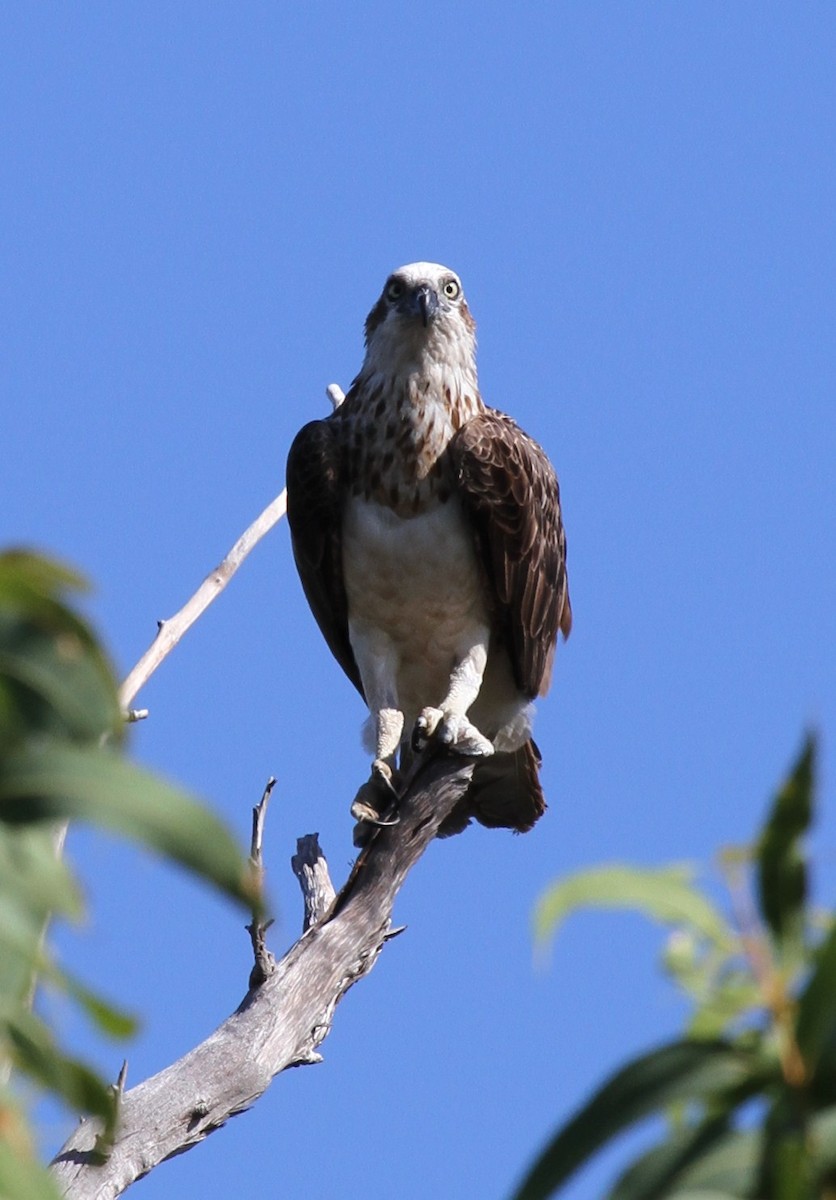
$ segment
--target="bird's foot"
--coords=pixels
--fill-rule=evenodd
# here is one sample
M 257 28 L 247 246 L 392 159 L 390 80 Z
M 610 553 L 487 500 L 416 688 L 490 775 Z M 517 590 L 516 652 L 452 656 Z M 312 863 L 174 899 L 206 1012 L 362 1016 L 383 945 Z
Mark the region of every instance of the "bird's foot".
M 445 713 L 440 709 L 426 706 L 417 719 L 412 736 L 412 747 L 418 751 L 422 750 L 434 736 L 441 745 L 450 750 L 466 756 L 479 757 L 487 757 L 494 753 L 493 743 L 487 738 L 463 715 Z
M 386 759 L 377 758 L 372 762 L 371 779 L 375 781 L 384 794 L 388 794 L 396 800 L 398 796 L 397 783 L 397 778 L 392 766 Z
M 376 828 L 398 824 L 399 818 L 397 807 L 398 795 L 391 765 L 382 759 L 374 759 L 369 780 L 360 787 L 351 806 L 351 813 L 357 823 L 354 830 L 354 844 L 359 847 L 366 845 Z

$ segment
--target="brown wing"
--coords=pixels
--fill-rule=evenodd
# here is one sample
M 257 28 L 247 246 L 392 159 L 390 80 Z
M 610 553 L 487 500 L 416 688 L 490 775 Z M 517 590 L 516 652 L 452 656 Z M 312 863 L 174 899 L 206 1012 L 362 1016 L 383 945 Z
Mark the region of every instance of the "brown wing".
M 559 629 L 567 638 L 571 628 L 571 609 L 568 592 L 565 536 L 561 516 L 557 477 L 544 451 L 509 418 L 496 410 L 488 409 L 465 424 L 451 442 L 449 451 L 460 498 L 475 528 L 488 581 L 491 588 L 498 631 L 507 645 L 517 686 L 529 698 L 544 694 L 550 682 L 553 655 Z
M 286 478 L 288 499 L 287 514 L 291 532 L 294 557 L 305 594 L 316 621 L 331 651 L 350 680 L 363 696 L 363 691 L 358 669 L 349 640 L 347 602 L 343 577 L 341 535 L 344 494 L 339 426 L 333 418 L 310 422 L 300 430 L 293 442 L 288 457 Z

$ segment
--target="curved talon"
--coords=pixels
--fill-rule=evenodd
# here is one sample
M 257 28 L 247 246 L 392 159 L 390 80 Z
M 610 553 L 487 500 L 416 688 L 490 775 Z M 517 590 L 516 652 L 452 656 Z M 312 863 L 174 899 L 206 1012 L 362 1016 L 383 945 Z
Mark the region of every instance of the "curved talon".
M 369 843 L 377 829 L 398 825 L 400 818 L 395 802 L 390 799 L 388 806 L 379 811 L 371 805 L 366 797 L 369 791 L 376 793 L 376 797 L 380 798 L 378 779 L 374 778 L 362 786 L 351 806 L 351 812 L 356 822 L 353 833 L 353 844 L 360 849 Z
M 412 750 L 420 752 L 425 748 L 442 721 L 444 715 L 441 709 L 425 707 L 416 720 L 411 739 Z
M 399 813 L 394 805 L 382 811 L 376 810 L 358 795 L 351 804 L 351 815 L 359 822 L 380 827 L 386 827 L 393 826 L 399 823 L 400 819 Z
M 397 808 L 398 795 L 391 766 L 383 759 L 377 759 L 373 762 L 370 778 L 359 789 L 351 805 L 351 814 L 360 825 L 379 827 L 391 826 L 398 823 L 399 819 Z
M 372 765 L 371 778 L 369 783 L 380 785 L 386 794 L 390 794 L 397 797 L 397 790 L 392 768 L 384 759 L 375 759 Z
M 366 818 L 368 823 L 381 828 L 391 827 L 400 823 L 400 815 L 396 809 L 393 808 L 385 813 L 375 817 Z

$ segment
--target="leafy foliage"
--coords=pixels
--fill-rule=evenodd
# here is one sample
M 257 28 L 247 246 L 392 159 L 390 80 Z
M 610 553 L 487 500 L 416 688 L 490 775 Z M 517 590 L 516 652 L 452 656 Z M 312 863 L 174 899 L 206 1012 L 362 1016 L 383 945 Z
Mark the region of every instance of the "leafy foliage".
M 194 872 L 238 900 L 252 905 L 255 895 L 246 862 L 224 826 L 206 809 L 169 784 L 127 762 L 120 754 L 125 732 L 113 675 L 106 657 L 89 625 L 67 603 L 66 594 L 85 585 L 75 573 L 42 557 L 15 551 L 0 556 L 0 1195 L 22 1200 L 54 1200 L 57 1194 L 48 1175 L 35 1162 L 27 1120 L 9 1086 L 12 1070 L 26 1076 L 36 1087 L 64 1101 L 72 1110 L 99 1116 L 105 1121 L 105 1139 L 115 1117 L 114 1091 L 104 1079 L 64 1050 L 32 1005 L 36 981 L 64 992 L 102 1032 L 123 1038 L 134 1029 L 134 1021 L 75 978 L 54 959 L 45 938 L 48 920 L 55 915 L 77 920 L 82 910 L 80 891 L 60 852 L 67 820 L 83 820 L 131 838 Z
M 614 1136 L 650 1115 L 667 1115 L 667 1134 L 620 1175 L 607 1200 L 821 1200 L 836 1195 L 836 925 L 830 920 L 826 934 L 809 908 L 806 836 L 813 817 L 815 745 L 810 737 L 772 804 L 763 830 L 752 849 L 725 853 L 722 862 L 729 891 L 729 918 L 695 884 L 693 871 L 682 867 L 645 870 L 618 865 L 582 872 L 556 884 L 542 897 L 535 914 L 535 936 L 542 945 L 569 914 L 583 906 L 630 907 L 672 928 L 662 960 L 667 973 L 692 1003 L 684 1036 L 629 1063 L 612 1075 L 551 1139 L 519 1186 L 513 1200 L 546 1200 Z M 753 1121 L 751 1103 L 762 1116 Z

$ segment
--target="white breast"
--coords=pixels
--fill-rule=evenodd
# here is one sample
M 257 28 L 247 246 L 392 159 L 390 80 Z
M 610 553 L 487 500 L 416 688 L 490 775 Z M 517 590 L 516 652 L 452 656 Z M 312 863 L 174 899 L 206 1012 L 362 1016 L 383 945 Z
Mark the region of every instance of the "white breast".
M 445 692 L 455 660 L 473 636 L 487 637 L 488 617 L 471 533 L 454 498 L 414 517 L 399 517 L 387 507 L 356 497 L 349 502 L 343 525 L 343 564 L 349 611 L 349 631 L 364 683 L 374 668 L 368 656 L 390 654 L 396 671 L 399 702 L 409 721 L 427 704 L 437 704 Z

